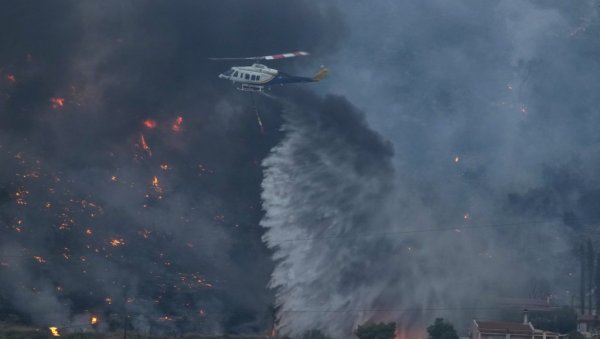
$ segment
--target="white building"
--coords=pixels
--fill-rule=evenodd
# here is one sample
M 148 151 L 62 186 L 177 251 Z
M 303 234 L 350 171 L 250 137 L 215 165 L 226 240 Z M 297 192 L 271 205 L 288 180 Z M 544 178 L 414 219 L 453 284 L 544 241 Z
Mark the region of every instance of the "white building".
M 535 329 L 531 323 L 526 321 L 526 317 L 524 323 L 473 320 L 471 328 L 470 337 L 472 339 L 558 339 L 564 336 L 552 332 Z

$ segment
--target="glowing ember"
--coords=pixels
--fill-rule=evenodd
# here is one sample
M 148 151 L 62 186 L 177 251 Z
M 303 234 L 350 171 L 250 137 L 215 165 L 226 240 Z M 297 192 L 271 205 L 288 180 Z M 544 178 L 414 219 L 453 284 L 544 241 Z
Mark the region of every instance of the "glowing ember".
M 157 125 L 156 121 L 151 119 L 148 119 L 143 122 L 144 126 L 150 129 L 154 129 Z
M 65 100 L 64 98 L 57 97 L 55 98 L 51 98 L 50 101 L 52 104 L 52 108 L 55 109 L 59 108 L 64 106 Z
M 152 153 L 149 146 L 148 145 L 143 134 L 141 134 L 140 137 L 140 144 L 143 150 L 147 152 L 149 156 L 152 156 Z
M 16 77 L 12 74 L 8 74 L 7 76 L 6 74 L 6 79 L 11 82 L 15 82 L 16 81 Z
M 180 132 L 181 130 L 181 126 L 183 122 L 183 117 L 180 116 L 176 118 L 171 127 L 171 129 L 175 132 Z
M 152 182 L 152 186 L 156 192 L 162 192 L 162 190 L 160 186 L 160 183 L 157 177 L 158 176 L 154 176 Z
M 460 161 L 460 157 L 458 155 L 454 157 L 453 160 L 456 164 L 457 163 Z
M 98 318 L 96 316 L 92 315 L 90 318 L 90 324 L 92 325 L 96 325 L 98 322 Z
M 170 169 L 169 165 L 167 164 L 161 164 L 160 166 L 161 170 L 166 171 Z
M 90 229 L 86 229 L 85 234 L 88 235 L 92 235 L 92 230 Z
M 112 303 L 112 299 L 111 297 L 107 297 L 106 296 L 105 301 L 108 305 L 111 305 Z
M 17 205 L 23 205 L 21 206 L 27 205 L 27 200 L 26 202 L 25 198 L 29 193 L 30 192 L 23 188 L 19 188 L 14 194 L 15 198 L 15 203 L 16 201 Z
M 472 218 L 471 217 L 470 212 L 469 214 L 468 212 L 464 214 L 463 217 L 464 220 L 468 220 Z
M 113 176 L 115 175 L 111 176 L 111 181 L 115 182 L 116 181 L 118 180 L 117 176 Z
M 33 256 L 33 258 L 37 261 L 42 264 L 45 263 L 46 263 L 46 261 L 43 257 L 39 256 Z
M 117 247 L 125 245 L 125 241 L 122 239 L 111 239 L 110 243 L 113 247 Z
M 57 327 L 52 326 L 50 327 L 49 328 L 50 332 L 53 337 L 59 337 L 60 335 L 60 333 Z

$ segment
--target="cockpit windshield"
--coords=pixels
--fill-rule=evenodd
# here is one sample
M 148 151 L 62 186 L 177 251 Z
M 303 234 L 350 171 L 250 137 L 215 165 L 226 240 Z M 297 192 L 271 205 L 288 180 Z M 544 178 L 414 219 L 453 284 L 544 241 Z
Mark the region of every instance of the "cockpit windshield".
M 234 71 L 233 69 L 234 68 L 230 69 L 224 72 L 223 75 L 227 76 L 231 76 L 232 75 Z

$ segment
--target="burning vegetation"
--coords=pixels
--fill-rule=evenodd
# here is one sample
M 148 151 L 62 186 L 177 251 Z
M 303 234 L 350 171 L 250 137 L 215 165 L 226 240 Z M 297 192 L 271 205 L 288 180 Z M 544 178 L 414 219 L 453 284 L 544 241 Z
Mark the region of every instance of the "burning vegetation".
M 50 100 L 53 109 L 56 109 L 64 107 L 65 103 L 65 99 L 60 97 L 54 97 L 50 99 Z

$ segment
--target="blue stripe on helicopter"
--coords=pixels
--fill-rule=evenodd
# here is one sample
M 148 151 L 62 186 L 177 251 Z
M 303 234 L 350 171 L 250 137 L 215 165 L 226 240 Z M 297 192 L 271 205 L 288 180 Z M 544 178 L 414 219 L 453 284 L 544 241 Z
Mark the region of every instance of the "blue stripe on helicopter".
M 264 84 L 268 86 L 272 85 L 283 84 L 298 83 L 309 82 L 313 82 L 315 81 L 311 78 L 305 77 L 293 76 L 285 74 L 280 73 L 271 80 Z

